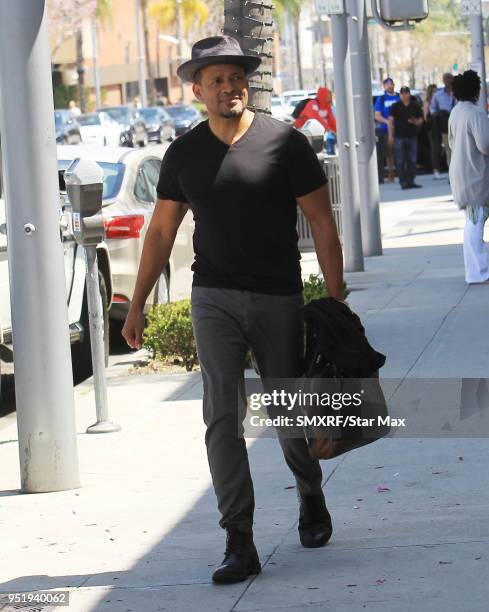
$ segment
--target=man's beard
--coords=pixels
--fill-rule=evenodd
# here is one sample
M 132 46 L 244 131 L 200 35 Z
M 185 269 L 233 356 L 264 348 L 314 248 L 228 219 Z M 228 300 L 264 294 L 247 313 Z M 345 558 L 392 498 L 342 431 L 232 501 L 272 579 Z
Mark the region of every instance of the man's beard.
M 223 118 L 237 118 L 241 117 L 246 107 L 242 99 L 240 99 L 236 105 L 232 108 L 225 110 L 219 110 L 219 115 Z
M 244 110 L 243 106 L 240 109 L 225 111 L 219 113 L 219 115 L 223 118 L 234 118 L 239 117 L 243 114 Z

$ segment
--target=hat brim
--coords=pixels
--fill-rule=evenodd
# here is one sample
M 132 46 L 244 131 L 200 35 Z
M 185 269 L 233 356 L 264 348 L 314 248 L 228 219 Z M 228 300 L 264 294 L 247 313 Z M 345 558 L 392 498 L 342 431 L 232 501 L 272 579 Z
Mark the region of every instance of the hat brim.
M 188 61 L 179 66 L 177 70 L 177 74 L 184 82 L 194 82 L 194 78 L 197 71 L 206 66 L 222 64 L 235 64 L 244 68 L 247 76 L 255 72 L 260 65 L 262 60 L 259 57 L 247 55 L 223 55 L 221 56 L 216 56 L 200 58 Z

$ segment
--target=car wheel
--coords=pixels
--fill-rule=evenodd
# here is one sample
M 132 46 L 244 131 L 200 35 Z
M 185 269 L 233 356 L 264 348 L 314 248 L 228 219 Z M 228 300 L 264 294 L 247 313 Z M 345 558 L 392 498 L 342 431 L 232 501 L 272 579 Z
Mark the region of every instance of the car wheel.
M 165 304 L 169 303 L 170 299 L 169 290 L 169 283 L 168 274 L 165 269 L 160 276 L 157 282 L 155 290 L 154 299 L 154 305 Z
M 74 383 L 77 384 L 82 381 L 91 376 L 93 372 L 91 352 L 90 327 L 89 322 L 87 293 L 85 288 L 84 296 L 80 321 L 84 329 L 83 340 L 79 343 L 72 345 L 72 366 Z M 109 334 L 108 300 L 106 284 L 103 274 L 99 271 L 99 280 L 100 296 L 102 303 L 104 342 L 105 367 L 108 367 L 109 349 Z

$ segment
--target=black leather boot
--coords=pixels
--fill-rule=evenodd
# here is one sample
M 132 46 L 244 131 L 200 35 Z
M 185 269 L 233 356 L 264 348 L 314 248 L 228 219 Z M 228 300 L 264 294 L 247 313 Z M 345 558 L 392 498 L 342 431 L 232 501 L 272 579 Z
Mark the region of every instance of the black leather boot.
M 302 545 L 307 548 L 323 547 L 330 539 L 333 531 L 331 517 L 327 509 L 323 492 L 319 494 L 313 495 L 299 495 L 300 505 L 300 512 L 298 528 L 300 540 Z
M 225 556 L 223 562 L 212 574 L 212 580 L 217 583 L 233 583 L 243 581 L 247 579 L 249 575 L 258 574 L 261 572 L 261 566 L 253 540 L 253 533 L 246 533 L 235 530 L 228 530 L 227 535 Z

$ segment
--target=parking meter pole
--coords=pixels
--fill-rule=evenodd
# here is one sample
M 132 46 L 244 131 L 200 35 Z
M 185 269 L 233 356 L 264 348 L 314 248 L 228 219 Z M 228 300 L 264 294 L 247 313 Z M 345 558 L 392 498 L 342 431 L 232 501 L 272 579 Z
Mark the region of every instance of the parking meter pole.
M 379 204 L 380 200 L 377 161 L 376 142 L 372 96 L 371 67 L 368 34 L 366 7 L 365 0 L 346 0 L 348 19 L 348 33 L 349 37 L 356 136 L 359 143 L 357 154 L 360 191 L 362 195 L 360 202 L 363 252 L 364 256 L 376 256 L 382 254 L 382 246 Z
M 100 296 L 98 269 L 96 246 L 85 246 L 87 291 L 92 359 L 97 422 L 87 429 L 87 433 L 108 433 L 118 431 L 122 428 L 109 420 L 105 372 L 104 329 L 104 321 Z
M 479 73 L 481 80 L 481 92 L 478 104 L 483 110 L 487 111 L 487 95 L 486 72 L 484 46 L 483 20 L 482 15 L 482 7 L 481 5 L 480 14 L 470 16 L 471 47 L 472 69 Z
M 140 99 L 142 107 L 146 107 L 147 105 L 146 73 L 145 59 L 143 51 L 141 32 L 141 0 L 135 0 L 136 20 L 136 31 L 137 53 L 138 68 L 139 88 Z
M 76 435 L 73 386 L 63 252 L 60 236 L 58 211 L 59 193 L 50 58 L 45 0 L 32 0 L 26 3 L 15 0 L 1 0 L 0 5 L 0 128 L 4 160 L 7 219 L 9 271 L 14 352 L 16 398 L 21 490 L 26 493 L 60 491 L 80 487 Z
M 339 161 L 340 165 L 340 179 L 342 198 L 343 244 L 345 271 L 350 272 L 364 270 L 360 213 L 360 195 L 358 177 L 358 164 L 356 143 L 351 71 L 346 14 L 331 14 L 335 94 L 336 98 Z

